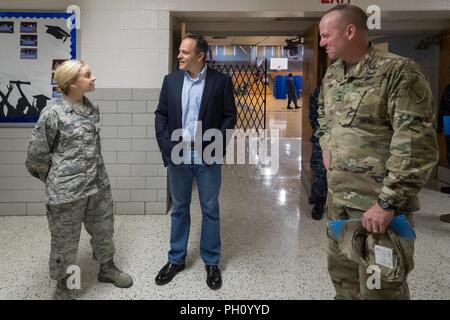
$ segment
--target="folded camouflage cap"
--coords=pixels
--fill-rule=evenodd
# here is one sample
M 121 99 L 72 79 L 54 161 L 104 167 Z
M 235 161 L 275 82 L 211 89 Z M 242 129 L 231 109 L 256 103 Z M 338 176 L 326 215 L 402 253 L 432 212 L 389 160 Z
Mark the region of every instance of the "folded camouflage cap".
M 414 240 L 404 238 L 398 235 L 390 229 L 381 234 L 369 233 L 362 225 L 361 220 L 348 220 L 348 222 L 343 226 L 338 240 L 338 244 L 341 251 L 347 258 L 360 265 L 368 267 L 374 265 L 380 267 L 382 279 L 391 282 L 398 281 L 402 281 L 406 276 L 414 267 L 413 257 L 414 245 Z

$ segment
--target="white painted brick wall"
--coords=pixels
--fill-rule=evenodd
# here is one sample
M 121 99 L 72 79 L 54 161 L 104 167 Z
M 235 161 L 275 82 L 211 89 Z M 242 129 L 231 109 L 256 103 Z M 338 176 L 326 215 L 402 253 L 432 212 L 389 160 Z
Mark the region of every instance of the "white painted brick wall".
M 129 202 L 130 200 L 130 190 L 128 189 L 112 189 L 112 194 L 114 201 L 119 202 Z
M 150 114 L 154 114 L 157 108 L 159 97 L 155 98 L 157 99 L 151 101 L 147 101 L 147 113 Z
M 132 151 L 134 152 L 118 152 L 118 163 L 124 163 L 141 164 L 145 164 L 146 162 L 146 153 L 144 152 L 136 152 Z
M 165 202 L 167 198 L 167 190 L 158 190 L 157 201 L 161 202 Z
M 27 203 L 27 215 L 33 216 L 42 215 L 46 215 L 46 207 L 44 203 L 40 202 L 41 203 Z
M 117 177 L 117 188 L 124 189 L 145 189 L 146 185 L 146 178 L 144 177 Z
M 147 138 L 156 138 L 155 129 L 155 127 L 153 126 L 147 126 Z
M 32 130 L 32 128 L 0 128 L 0 137 L 3 139 L 11 138 L 15 139 L 20 138 L 29 138 L 31 134 Z
M 150 151 L 152 152 L 147 152 L 147 163 L 157 164 L 161 163 L 161 155 L 159 151 Z
M 24 151 L 26 152 L 28 147 L 29 141 L 29 139 L 14 139 L 12 140 L 13 150 L 11 151 Z
M 158 147 L 156 139 L 132 139 L 132 149 L 136 151 L 158 151 L 159 153 L 159 147 Z
M 131 165 L 129 164 L 105 164 L 106 168 L 109 175 L 113 176 L 122 177 L 129 177 L 131 173 Z
M 132 116 L 131 114 L 103 114 L 102 117 L 102 124 L 105 126 L 131 126 Z
M 35 189 L 33 190 L 14 190 L 13 194 L 12 195 L 12 202 L 43 202 L 44 200 L 44 193 L 43 189 Z
M 4 216 L 8 215 L 9 216 L 26 215 L 26 203 L 14 203 L 10 202 L 12 203 L 0 203 L 0 216 Z
M 157 199 L 157 190 L 131 190 L 131 201 L 156 201 Z
M 167 176 L 167 169 L 168 168 L 164 167 L 164 165 L 159 165 L 158 168 L 158 176 Z
M 103 149 L 102 153 L 105 164 L 112 163 L 117 163 L 117 152 L 105 151 Z
M 167 187 L 167 178 L 165 177 L 147 177 L 146 180 L 146 185 L 147 189 L 166 189 Z
M 26 152 L 0 152 L 0 164 L 15 164 L 20 162 L 24 163 L 26 155 Z
M 11 202 L 12 200 L 12 190 L 0 190 L 0 203 L 4 203 Z
M 166 210 L 166 203 L 164 202 L 146 202 L 145 205 L 145 213 L 148 214 L 160 214 L 158 213 Z
M 2 164 L 0 166 L 0 177 L 10 177 L 12 173 L 12 165 L 8 165 Z
M 27 181 L 28 181 L 27 177 L 1 177 L 0 180 L 0 189 L 13 190 L 22 190 L 27 188 Z
M 12 151 L 12 144 L 13 140 L 11 139 L 0 139 L 0 151 Z
M 120 20 L 120 24 L 122 29 L 136 29 L 140 30 L 145 29 L 154 29 L 158 27 L 158 11 L 126 11 L 121 13 Z
M 144 126 L 140 126 L 136 127 L 119 127 L 118 130 L 118 138 L 145 138 L 146 136 L 146 127 Z
M 29 177 L 30 175 L 27 170 L 23 162 L 22 164 L 20 164 L 12 165 L 12 172 L 11 176 L 16 177 Z
M 167 185 L 166 170 L 162 164 L 161 155 L 155 138 L 154 113 L 159 97 L 159 89 L 146 89 L 142 88 L 126 89 L 122 88 L 116 89 L 103 88 L 89 94 L 88 97 L 99 106 L 101 114 L 101 135 L 102 153 L 110 180 L 114 200 L 116 204 L 115 214 L 166 214 L 166 201 Z M 32 128 L 0 128 L 0 215 L 46 215 L 44 200 L 45 195 L 43 183 L 29 174 L 26 169 L 25 164 L 26 153 Z
M 157 102 L 159 99 L 159 90 L 147 89 L 133 89 L 132 92 L 132 100 L 135 101 L 143 100 L 149 102 L 149 101 L 153 101 Z
M 140 177 L 145 176 L 157 176 L 158 174 L 158 166 L 156 165 L 152 165 L 144 164 L 146 165 L 137 164 L 133 164 L 131 168 L 131 175 L 134 176 Z
M 145 101 L 119 101 L 118 104 L 118 113 L 145 113 L 146 111 L 146 105 Z
M 131 151 L 131 139 L 102 139 L 102 143 L 101 141 L 103 151 Z
M 116 101 L 98 101 L 97 103 L 99 107 L 100 112 L 103 113 L 115 113 L 117 112 L 117 108 L 118 102 Z
M 104 126 L 102 127 L 101 128 L 101 137 L 104 138 L 117 138 L 117 127 L 108 127 Z
M 147 126 L 154 125 L 155 117 L 155 115 L 153 114 L 133 114 L 132 117 L 132 122 L 133 126 Z

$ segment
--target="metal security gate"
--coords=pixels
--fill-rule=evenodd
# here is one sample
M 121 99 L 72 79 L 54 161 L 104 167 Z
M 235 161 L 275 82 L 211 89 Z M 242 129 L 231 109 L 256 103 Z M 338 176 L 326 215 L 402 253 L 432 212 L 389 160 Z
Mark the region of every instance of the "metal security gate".
M 252 129 L 266 129 L 266 111 L 267 75 L 267 60 L 260 66 L 254 65 L 224 64 L 214 63 L 209 65 L 210 68 L 227 74 L 231 77 L 233 85 L 238 117 L 236 128 L 245 130 Z

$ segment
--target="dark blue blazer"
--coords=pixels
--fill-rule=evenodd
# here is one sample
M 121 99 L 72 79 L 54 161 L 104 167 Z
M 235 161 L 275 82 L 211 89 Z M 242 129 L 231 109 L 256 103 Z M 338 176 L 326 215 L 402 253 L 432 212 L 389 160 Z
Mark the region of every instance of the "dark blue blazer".
M 222 132 L 223 142 L 223 155 L 225 155 L 225 149 L 229 138 L 226 134 L 226 129 L 234 129 L 236 123 L 237 115 L 233 91 L 233 86 L 230 77 L 223 73 L 208 68 L 206 73 L 205 84 L 201 102 L 198 121 L 202 121 L 202 134 L 207 130 L 212 128 L 218 129 Z M 182 90 L 185 73 L 184 71 L 179 71 L 165 76 L 162 87 L 159 101 L 155 115 L 155 122 L 156 138 L 161 151 L 165 167 L 171 162 L 171 153 L 173 148 L 179 141 L 171 141 L 171 136 L 173 131 L 182 127 Z M 203 141 L 202 145 L 203 151 L 207 145 L 214 141 Z

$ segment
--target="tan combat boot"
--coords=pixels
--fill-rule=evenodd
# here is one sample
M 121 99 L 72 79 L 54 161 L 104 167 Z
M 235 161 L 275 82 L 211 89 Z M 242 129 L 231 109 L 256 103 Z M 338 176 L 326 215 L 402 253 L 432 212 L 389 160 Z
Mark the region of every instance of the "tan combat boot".
M 132 277 L 128 274 L 123 272 L 116 267 L 112 259 L 106 263 L 100 265 L 100 270 L 98 275 L 98 279 L 100 282 L 111 283 L 120 288 L 128 288 L 133 285 L 133 281 Z

